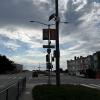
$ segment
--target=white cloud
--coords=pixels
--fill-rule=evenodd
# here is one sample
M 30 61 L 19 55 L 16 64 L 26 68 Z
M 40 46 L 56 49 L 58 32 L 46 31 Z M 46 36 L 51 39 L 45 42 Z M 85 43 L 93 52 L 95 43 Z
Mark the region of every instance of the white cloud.
M 78 4 L 78 8 L 77 6 L 76 11 L 78 11 L 82 9 L 82 7 L 83 9 L 86 4 L 87 4 L 87 0 L 72 0 L 74 1 L 73 4 Z
M 27 51 L 25 56 L 30 57 L 39 57 L 37 58 L 41 57 L 44 57 L 45 55 L 45 53 L 40 51 L 34 50 L 35 51 L 31 50 L 29 50 Z
M 7 42 L 9 43 L 5 43 L 4 46 L 7 47 L 7 48 L 12 50 L 13 51 L 14 51 L 21 46 L 15 43 L 13 43 Z

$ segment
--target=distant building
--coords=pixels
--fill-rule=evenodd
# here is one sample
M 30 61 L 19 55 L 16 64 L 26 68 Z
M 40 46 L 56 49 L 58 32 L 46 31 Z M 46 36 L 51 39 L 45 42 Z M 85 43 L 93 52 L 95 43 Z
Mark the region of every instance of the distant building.
M 22 71 L 23 69 L 23 65 L 14 63 L 13 65 L 15 66 L 17 71 Z
M 81 56 L 80 57 L 76 57 L 75 55 L 74 60 L 71 60 L 67 61 L 67 65 L 69 74 L 78 76 L 84 72 L 85 72 L 87 68 L 86 65 L 86 58 Z
M 67 64 L 68 70 L 70 75 L 74 75 L 75 73 L 75 61 L 73 60 L 69 60 L 68 62 L 67 60 Z
M 99 51 L 97 52 L 92 55 L 88 55 L 87 57 L 82 57 L 84 56 L 76 57 L 75 55 L 74 60 L 69 60 L 67 61 L 67 65 L 68 71 L 70 75 L 74 75 L 78 76 L 83 75 L 81 74 L 87 75 L 87 73 L 93 76 L 91 73 L 94 73 L 94 76 L 96 72 L 96 77 L 99 78 L 100 78 L 100 51 Z
M 90 56 L 87 56 L 87 63 L 88 69 L 94 69 L 94 59 L 92 55 L 88 55 Z
M 74 60 L 71 60 L 67 61 L 68 72 L 72 75 L 81 76 L 79 75 L 85 74 L 88 69 L 94 69 L 94 65 L 93 61 L 94 63 L 93 57 L 94 56 L 90 55 L 86 57 L 81 56 L 79 57 L 74 57 Z
M 94 69 L 95 71 L 100 70 L 100 51 L 98 52 L 97 52 L 93 54 L 94 64 Z
M 93 54 L 94 64 L 94 70 L 96 73 L 96 78 L 99 78 L 100 80 L 100 51 L 97 52 Z

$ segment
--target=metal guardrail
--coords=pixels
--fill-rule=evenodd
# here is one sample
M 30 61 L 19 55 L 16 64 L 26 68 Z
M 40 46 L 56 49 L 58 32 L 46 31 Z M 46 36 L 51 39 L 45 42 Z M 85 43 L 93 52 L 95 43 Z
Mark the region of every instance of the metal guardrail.
M 0 92 L 0 100 L 19 100 L 19 96 L 22 94 L 26 87 L 26 77 L 25 77 L 21 79 L 19 79 L 19 80 L 8 87 L 1 91 Z

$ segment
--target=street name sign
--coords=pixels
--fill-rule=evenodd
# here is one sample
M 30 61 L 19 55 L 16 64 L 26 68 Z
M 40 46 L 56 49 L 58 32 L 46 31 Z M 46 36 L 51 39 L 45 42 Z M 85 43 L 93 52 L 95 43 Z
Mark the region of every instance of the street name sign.
M 43 45 L 43 48 L 55 48 L 55 45 Z

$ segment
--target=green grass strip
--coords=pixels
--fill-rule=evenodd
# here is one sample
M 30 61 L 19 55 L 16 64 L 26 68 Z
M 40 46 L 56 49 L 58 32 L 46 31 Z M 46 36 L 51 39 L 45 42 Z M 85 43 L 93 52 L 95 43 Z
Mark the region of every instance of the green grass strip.
M 88 88 L 83 86 L 77 85 L 62 85 L 59 87 L 54 86 L 56 85 L 39 85 L 41 86 L 37 86 L 33 88 L 32 93 L 34 100 L 100 100 L 100 91 L 95 89 Z

